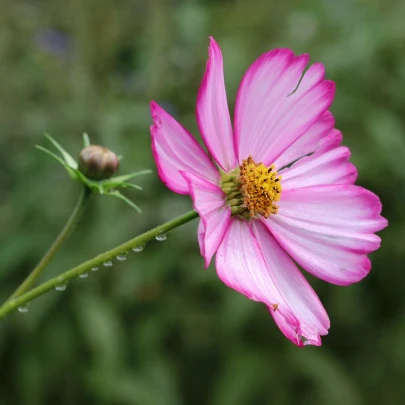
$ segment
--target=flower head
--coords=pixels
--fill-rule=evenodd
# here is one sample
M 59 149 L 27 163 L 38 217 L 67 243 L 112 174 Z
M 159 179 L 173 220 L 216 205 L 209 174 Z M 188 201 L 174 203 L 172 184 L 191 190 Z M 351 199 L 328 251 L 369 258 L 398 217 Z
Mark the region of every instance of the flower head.
M 286 337 L 299 346 L 306 344 L 321 345 L 321 335 L 326 335 L 330 325 L 328 316 L 316 294 L 297 267 L 294 261 L 316 277 L 337 285 L 348 285 L 358 281 L 367 275 L 371 267 L 367 254 L 380 247 L 380 238 L 373 234 L 387 226 L 387 221 L 380 216 L 381 204 L 377 196 L 369 191 L 354 185 L 357 175 L 355 167 L 349 162 L 350 154 L 348 148 L 341 146 L 342 136 L 334 127 L 334 118 L 328 110 L 333 100 L 335 89 L 334 83 L 325 79 L 323 64 L 315 63 L 304 73 L 309 55 L 295 56 L 290 49 L 277 49 L 260 56 L 247 71 L 238 89 L 233 129 L 231 123 L 224 83 L 222 53 L 216 42 L 211 38 L 207 67 L 197 99 L 197 121 L 208 155 L 186 129 L 155 103 L 150 103 L 154 123 L 151 127 L 153 151 L 161 180 L 172 190 L 181 194 L 190 194 L 200 217 L 198 236 L 201 251 L 207 267 L 215 253 L 217 274 L 224 283 L 253 300 L 263 302 Z
M 94 180 L 102 180 L 111 178 L 113 174 L 118 171 L 120 162 L 116 154 L 110 150 L 102 146 L 96 145 L 89 145 L 81 150 L 79 157 L 78 169 L 88 178 Z

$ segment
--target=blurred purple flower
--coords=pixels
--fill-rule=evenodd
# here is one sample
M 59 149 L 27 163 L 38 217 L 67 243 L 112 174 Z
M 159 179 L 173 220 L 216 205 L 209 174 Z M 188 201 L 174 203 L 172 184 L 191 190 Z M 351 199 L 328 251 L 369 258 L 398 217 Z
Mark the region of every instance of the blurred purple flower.
M 71 47 L 71 40 L 70 36 L 58 30 L 50 28 L 46 28 L 38 32 L 35 37 L 35 43 L 42 51 L 54 54 L 55 56 L 62 57 L 66 56 L 69 52 Z

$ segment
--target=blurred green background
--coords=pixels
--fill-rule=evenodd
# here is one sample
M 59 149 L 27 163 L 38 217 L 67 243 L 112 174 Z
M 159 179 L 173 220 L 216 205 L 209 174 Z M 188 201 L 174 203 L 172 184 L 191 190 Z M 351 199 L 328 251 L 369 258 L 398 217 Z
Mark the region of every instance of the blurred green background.
M 42 133 L 49 132 L 75 156 L 80 152 L 82 132 L 88 132 L 94 143 L 102 144 L 124 156 L 121 173 L 155 167 L 150 148 L 149 100 L 156 100 L 196 134 L 195 99 L 205 67 L 209 35 L 215 36 L 224 54 L 227 91 L 232 109 L 240 77 L 257 56 L 275 47 L 290 47 L 297 53 L 309 52 L 313 60 L 325 63 L 328 78 L 338 83 L 332 111 L 359 170 L 359 183 L 380 195 L 390 226 L 381 233 L 383 247 L 372 255 L 373 270 L 363 282 L 346 288 L 330 285 L 309 277 L 330 315 L 332 327 L 321 348 L 295 348 L 278 330 L 264 306 L 250 301 L 220 283 L 213 267 L 204 272 L 196 235 L 197 220 L 170 234 L 165 242 L 150 242 L 142 253 L 131 254 L 127 261 L 71 283 L 65 292 L 52 292 L 32 303 L 27 314 L 15 313 L 0 323 L 0 405 L 88 404 L 115 405 L 273 405 L 404 404 L 405 392 L 405 305 L 404 297 L 405 183 L 405 2 L 401 0 L 229 0 L 225 1 L 205 0 L 2 0 L 0 18 L 0 298 L 4 301 L 39 259 L 67 219 L 79 193 L 78 185 L 71 182 L 61 166 L 34 148 L 35 144 L 47 145 Z M 125 193 L 145 210 L 141 216 L 121 201 L 105 197 L 95 198 L 75 233 L 44 274 L 46 279 L 151 227 L 185 212 L 191 207 L 189 198 L 169 192 L 154 174 L 138 180 L 146 191 Z

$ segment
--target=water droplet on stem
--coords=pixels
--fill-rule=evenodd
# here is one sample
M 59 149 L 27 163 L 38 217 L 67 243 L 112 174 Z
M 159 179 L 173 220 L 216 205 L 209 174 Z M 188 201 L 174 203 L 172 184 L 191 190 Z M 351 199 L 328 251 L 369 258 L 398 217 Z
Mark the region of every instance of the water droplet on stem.
M 166 240 L 168 236 L 167 233 L 164 233 L 156 236 L 156 240 L 160 241 L 164 241 Z
M 28 307 L 24 306 L 23 307 L 19 307 L 18 310 L 20 313 L 27 313 L 29 311 Z
M 109 267 L 113 266 L 113 262 L 111 261 L 106 261 L 102 264 L 106 267 Z
M 142 244 L 137 246 L 133 248 L 132 247 L 133 252 L 140 252 L 144 250 L 145 246 L 145 244 Z
M 79 277 L 83 279 L 88 277 L 88 273 L 82 273 L 84 274 L 80 274 Z

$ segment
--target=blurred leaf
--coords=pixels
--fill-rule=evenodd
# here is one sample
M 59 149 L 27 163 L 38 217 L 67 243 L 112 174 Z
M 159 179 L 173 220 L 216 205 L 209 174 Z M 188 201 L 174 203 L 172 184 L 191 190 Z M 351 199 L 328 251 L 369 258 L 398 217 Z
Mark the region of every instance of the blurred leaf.
M 245 351 L 231 356 L 222 373 L 221 378 L 216 380 L 215 388 L 212 394 L 210 404 L 215 405 L 244 405 L 252 402 L 252 398 L 256 398 L 256 394 L 264 386 L 266 381 L 272 381 L 272 369 L 269 369 L 263 359 L 262 354 L 258 352 L 248 351 Z
M 99 367 L 114 370 L 120 363 L 125 355 L 124 346 L 125 348 L 125 341 L 122 332 L 122 326 L 117 314 L 102 298 L 89 292 L 87 294 L 77 295 L 75 301 L 77 315 L 83 335 L 87 342 L 87 346 L 91 349 L 94 361 Z
M 368 129 L 373 137 L 380 152 L 381 152 L 381 156 L 398 176 L 405 178 L 405 130 L 404 128 L 394 114 L 387 110 L 373 110 L 368 118 L 367 125 Z
M 356 387 L 355 383 L 350 377 L 346 375 L 346 370 L 340 365 L 338 360 L 329 354 L 326 350 L 320 351 L 315 348 L 307 348 L 310 350 L 302 350 L 295 353 L 291 352 L 289 356 L 291 361 L 291 365 L 294 370 L 300 370 L 307 381 L 316 387 L 318 399 L 318 403 L 327 403 L 333 405 L 339 405 L 343 404 L 352 405 L 359 405 L 363 403 L 362 399 Z

